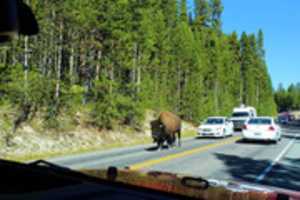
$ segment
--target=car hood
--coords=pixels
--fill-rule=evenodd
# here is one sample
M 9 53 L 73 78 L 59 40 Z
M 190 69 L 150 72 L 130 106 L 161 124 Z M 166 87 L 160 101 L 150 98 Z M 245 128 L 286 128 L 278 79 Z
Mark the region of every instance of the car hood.
M 181 174 L 175 174 L 157 171 L 144 172 L 140 171 L 134 171 L 129 169 L 123 170 L 81 170 L 83 173 L 103 179 L 114 180 L 114 181 L 136 186 L 142 187 L 170 193 L 182 195 L 189 197 L 208 200 L 213 199 L 229 199 L 233 200 L 237 199 L 242 200 L 250 199 L 263 200 L 272 200 L 281 199 L 278 197 L 286 197 L 282 199 L 289 199 L 300 200 L 300 193 L 279 188 L 269 187 L 243 182 L 223 180 L 217 180 L 213 179 L 206 181 L 209 183 L 209 187 L 205 188 L 200 180 L 205 180 L 198 177 L 192 177 Z M 183 183 L 188 177 L 191 181 L 189 184 Z M 109 174 L 109 171 L 115 171 L 113 175 Z

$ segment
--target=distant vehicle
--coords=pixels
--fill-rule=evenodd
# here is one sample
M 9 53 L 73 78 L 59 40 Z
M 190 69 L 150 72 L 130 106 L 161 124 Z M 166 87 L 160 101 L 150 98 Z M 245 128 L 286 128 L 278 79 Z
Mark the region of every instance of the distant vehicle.
M 288 124 L 289 120 L 289 118 L 284 116 L 278 116 L 278 120 L 279 124 L 285 124 L 283 125 Z
M 228 136 L 232 136 L 233 132 L 233 123 L 225 117 L 209 117 L 204 123 L 198 127 L 198 136 L 207 137 L 216 137 L 223 138 Z
M 239 107 L 237 107 L 233 109 L 233 111 L 232 116 L 230 120 L 232 121 L 234 126 L 234 130 L 242 130 L 242 128 L 245 122 L 251 118 L 256 117 L 257 115 L 256 109 L 253 107 L 242 105 Z
M 280 127 L 276 124 L 274 119 L 271 117 L 254 117 L 256 118 L 252 118 L 245 122 L 242 133 L 243 140 L 258 140 L 274 142 L 276 143 L 281 140 L 281 131 Z
M 292 122 L 293 117 L 292 116 L 289 112 L 284 112 L 279 114 L 277 120 L 278 118 L 278 123 L 280 124 L 284 124 L 282 125 L 288 124 L 291 120 Z

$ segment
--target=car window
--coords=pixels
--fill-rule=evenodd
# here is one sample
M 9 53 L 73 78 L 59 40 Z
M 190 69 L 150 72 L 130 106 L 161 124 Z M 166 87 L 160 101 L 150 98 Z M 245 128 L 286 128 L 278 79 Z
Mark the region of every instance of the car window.
M 249 115 L 249 113 L 247 112 L 236 112 L 231 115 L 234 117 L 248 117 Z
M 208 119 L 205 124 L 213 125 L 216 124 L 223 124 L 224 123 L 224 119 Z
M 272 120 L 270 119 L 257 118 L 249 120 L 248 124 L 257 125 L 270 125 L 272 122 Z

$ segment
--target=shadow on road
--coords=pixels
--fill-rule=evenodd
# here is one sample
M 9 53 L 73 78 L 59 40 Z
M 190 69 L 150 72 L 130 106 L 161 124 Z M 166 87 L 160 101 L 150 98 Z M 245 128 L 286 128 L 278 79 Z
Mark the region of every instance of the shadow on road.
M 237 180 L 249 182 L 255 182 L 256 178 L 269 166 L 272 161 L 270 160 L 255 160 L 251 158 L 247 157 L 242 157 L 234 155 L 229 155 L 217 153 L 215 155 L 219 160 L 223 161 L 227 168 L 228 173 L 235 179 Z M 300 165 L 295 163 L 300 163 L 300 158 L 299 160 L 289 161 L 294 164 L 288 165 L 290 164 L 276 164 L 273 169 L 260 184 L 268 186 L 278 187 L 288 189 L 300 191 Z
M 252 144 L 263 145 L 273 145 L 274 143 L 267 141 L 252 141 L 240 139 L 238 140 L 234 143 L 241 144 L 249 144 L 254 145 Z
M 147 151 L 151 151 L 149 152 L 154 151 L 158 151 L 159 149 L 157 145 L 150 147 L 144 149 Z M 168 145 L 163 145 L 162 150 L 164 150 L 169 149 Z
M 216 140 L 225 139 L 220 137 L 204 136 L 196 136 L 195 139 L 200 140 L 205 140 L 212 139 Z
M 283 134 L 282 137 L 284 138 L 291 139 L 300 140 L 300 135 L 299 134 L 295 135 L 296 134 L 292 134 L 286 135 L 288 134 Z

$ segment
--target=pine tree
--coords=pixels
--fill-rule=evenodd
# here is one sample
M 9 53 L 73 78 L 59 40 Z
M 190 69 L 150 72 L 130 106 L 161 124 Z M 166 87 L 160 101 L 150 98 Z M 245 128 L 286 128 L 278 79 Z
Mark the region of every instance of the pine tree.
M 209 27 L 211 23 L 210 14 L 211 10 L 207 1 L 208 0 L 194 0 L 195 9 L 194 13 L 195 11 L 196 18 L 195 23 L 198 25 L 195 25 L 199 28 L 205 27 Z
M 188 17 L 187 4 L 187 0 L 181 0 L 180 3 L 181 1 L 180 6 L 180 21 L 183 22 L 187 22 L 189 21 Z
M 222 32 L 222 18 L 223 6 L 221 0 L 195 0 L 195 10 L 193 14 L 187 12 L 187 0 L 150 0 L 146 1 L 132 0 L 93 0 L 89 1 L 73 0 L 42 1 L 28 0 L 39 20 L 42 33 L 33 37 L 21 37 L 5 47 L 0 47 L 0 98 L 19 108 L 21 113 L 26 104 L 31 104 L 30 112 L 45 112 L 45 121 L 55 127 L 59 122 L 54 120 L 61 113 L 75 114 L 80 108 L 89 109 L 93 124 L 101 128 L 112 128 L 117 125 L 137 126 L 145 109 L 168 110 L 175 112 L 184 118 L 197 122 L 210 115 L 229 115 L 233 107 L 243 103 L 257 107 L 260 114 L 276 114 L 276 107 L 273 96 L 272 83 L 265 60 L 264 39 L 263 31 L 259 30 L 257 35 L 243 33 L 240 39 L 236 33 L 228 34 Z M 280 110 L 293 109 L 300 106 L 300 86 L 293 85 L 284 93 L 280 90 L 276 92 L 275 98 Z
M 211 24 L 212 28 L 218 32 L 220 35 L 221 33 L 222 23 L 221 18 L 223 10 L 224 9 L 222 4 L 221 0 L 210 0 L 211 16 Z

